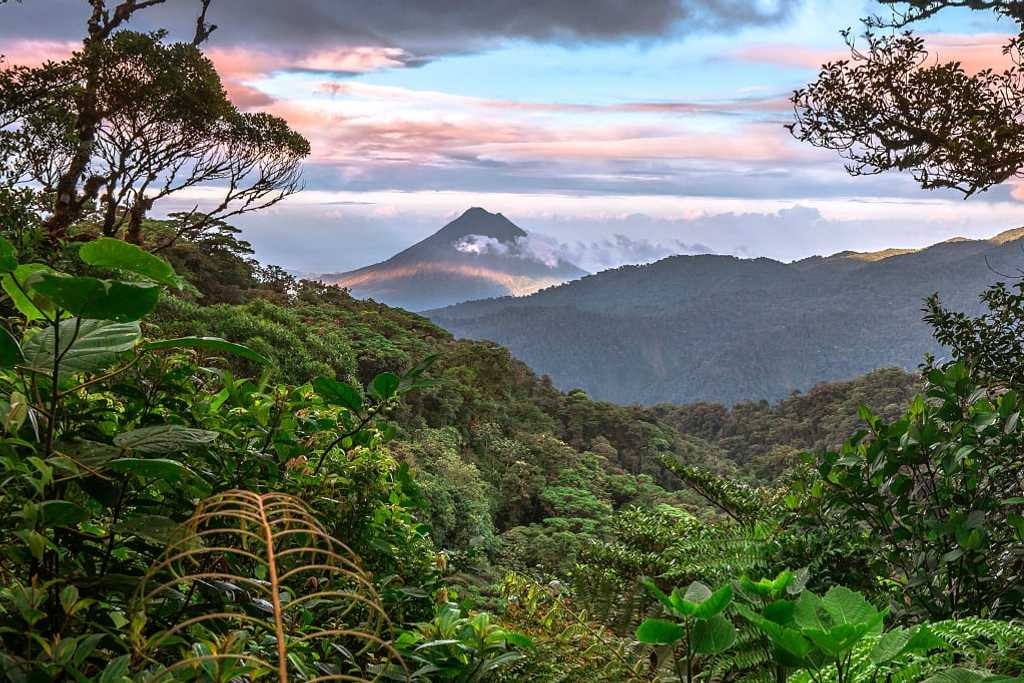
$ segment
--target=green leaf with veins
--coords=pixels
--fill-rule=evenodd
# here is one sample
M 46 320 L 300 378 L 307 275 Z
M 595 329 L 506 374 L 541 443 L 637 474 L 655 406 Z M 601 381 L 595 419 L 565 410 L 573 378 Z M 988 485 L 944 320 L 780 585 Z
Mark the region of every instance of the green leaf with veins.
M 145 453 L 169 453 L 183 451 L 193 447 L 206 445 L 212 442 L 220 435 L 216 432 L 177 425 L 159 425 L 132 430 L 118 435 L 112 440 L 116 446 Z
M 79 372 L 95 372 L 107 369 L 113 365 L 119 353 L 132 349 L 140 341 L 141 333 L 138 322 L 120 323 L 102 320 L 87 320 L 72 318 L 60 321 L 59 328 L 60 354 L 60 376 L 64 377 Z M 25 358 L 25 367 L 46 374 L 52 373 L 54 361 L 54 328 L 50 326 L 37 331 L 25 340 L 23 347 Z
M 636 632 L 636 637 L 639 642 L 650 644 L 667 644 L 675 642 L 679 640 L 683 637 L 684 631 L 683 627 L 678 624 L 666 620 L 658 619 L 648 618 L 639 626 Z
M 79 251 L 79 255 L 84 262 L 93 266 L 117 269 L 133 273 L 158 283 L 179 289 L 182 288 L 183 281 L 175 272 L 171 264 L 137 246 L 118 239 L 102 237 L 82 246 Z
M 28 279 L 30 290 L 44 296 L 57 308 L 82 318 L 123 322 L 139 320 L 154 309 L 161 291 L 157 285 L 145 283 L 131 283 L 80 276 L 70 276 L 52 273 L 36 273 Z
M 55 273 L 53 269 L 44 264 L 31 263 L 18 266 L 13 272 L 3 274 L 1 282 L 4 290 L 10 297 L 15 308 L 30 321 L 46 318 L 52 318 L 55 312 L 52 303 L 38 295 L 32 298 L 28 286 L 28 280 L 36 273 Z

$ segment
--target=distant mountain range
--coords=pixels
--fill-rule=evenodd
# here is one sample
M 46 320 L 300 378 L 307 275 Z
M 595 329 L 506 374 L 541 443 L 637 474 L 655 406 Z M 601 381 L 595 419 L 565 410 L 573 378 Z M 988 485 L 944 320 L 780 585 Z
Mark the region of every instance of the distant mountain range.
M 345 273 L 319 275 L 321 281 L 347 288 L 356 297 L 416 311 L 440 307 L 469 300 L 510 295 L 520 296 L 584 276 L 587 272 L 552 254 L 539 255 L 531 246 L 529 234 L 500 214 L 473 207 L 429 237 L 383 262 Z
M 977 297 L 991 282 L 1009 279 L 1024 262 L 1024 229 L 1016 229 L 987 240 L 955 239 L 920 250 L 894 249 L 870 253 L 844 252 L 828 257 L 814 257 L 787 264 L 765 258 L 747 259 L 716 255 L 674 256 L 648 265 L 619 267 L 525 297 L 475 301 L 427 312 L 426 316 L 459 336 L 492 340 L 505 345 L 537 372 L 550 375 L 560 389 L 582 388 L 594 398 L 623 403 L 642 403 L 710 401 L 728 403 L 746 399 L 776 400 L 820 382 L 849 378 L 882 367 L 916 368 L 926 352 L 942 354 L 922 320 L 922 299 L 937 291 L 948 306 L 973 313 L 982 309 Z

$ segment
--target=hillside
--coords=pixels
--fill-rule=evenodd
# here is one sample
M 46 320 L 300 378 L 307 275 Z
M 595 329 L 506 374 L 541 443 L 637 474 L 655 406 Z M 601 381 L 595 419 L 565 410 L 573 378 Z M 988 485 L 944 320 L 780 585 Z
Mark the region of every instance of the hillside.
M 318 278 L 326 283 L 346 288 L 357 298 L 369 299 L 415 311 L 438 307 L 473 299 L 509 295 L 519 296 L 586 275 L 585 271 L 561 259 L 537 256 L 529 247 L 528 233 L 501 215 L 474 206 L 434 234 L 383 262 L 345 273 L 324 274 Z
M 711 401 L 729 404 L 750 399 L 780 400 L 795 390 L 806 391 L 817 383 L 846 379 L 883 367 L 915 368 L 926 353 L 942 354 L 921 318 L 922 300 L 936 291 L 951 308 L 973 313 L 979 309 L 978 295 L 1002 273 L 1014 273 L 1023 259 L 1019 234 L 1011 231 L 989 240 L 953 240 L 915 251 L 894 250 L 874 255 L 842 253 L 829 257 L 814 257 L 787 264 L 763 258 L 749 259 L 711 255 L 670 257 L 649 265 L 620 267 L 518 299 L 506 298 L 470 302 L 426 313 L 432 320 L 458 336 L 499 341 L 539 373 L 550 375 L 556 386 L 565 389 L 580 387 L 598 399 L 643 403 Z
M 278 373 L 300 383 L 323 373 L 364 385 L 382 371 L 404 372 L 426 356 L 438 355 L 428 375 L 441 383 L 409 398 L 396 418 L 401 428 L 396 448 L 445 499 L 432 522 L 440 544 L 453 547 L 473 536 L 485 537 L 496 551 L 504 533 L 529 534 L 537 546 L 531 561 L 560 566 L 574 556 L 558 559 L 548 545 L 561 517 L 574 517 L 581 511 L 551 506 L 555 489 L 579 489 L 578 499 L 590 499 L 596 507 L 582 518 L 636 504 L 672 503 L 700 511 L 705 504 L 657 461 L 661 454 L 759 485 L 795 462 L 799 449 L 834 446 L 863 424 L 856 411 L 862 402 L 887 417 L 895 417 L 918 387 L 918 379 L 897 370 L 880 371 L 846 383 L 818 386 L 806 395 L 794 395 L 779 403 L 747 402 L 730 409 L 718 404 L 627 406 L 592 399 L 581 391 L 561 392 L 502 347 L 491 342 L 457 339 L 425 318 L 402 309 L 356 299 L 334 288 L 302 283 L 296 301 L 283 306 L 264 299 L 262 291 L 245 305 L 200 306 L 182 299 L 167 299 L 155 319 L 165 335 L 194 334 L 246 338 L 249 346 L 271 358 Z M 466 501 L 447 500 L 454 484 L 465 487 Z M 512 496 L 509 486 L 528 473 L 526 488 Z M 529 463 L 529 472 L 515 473 L 516 463 Z M 444 482 L 442 477 L 454 477 L 461 482 Z M 580 479 L 581 471 L 596 480 Z

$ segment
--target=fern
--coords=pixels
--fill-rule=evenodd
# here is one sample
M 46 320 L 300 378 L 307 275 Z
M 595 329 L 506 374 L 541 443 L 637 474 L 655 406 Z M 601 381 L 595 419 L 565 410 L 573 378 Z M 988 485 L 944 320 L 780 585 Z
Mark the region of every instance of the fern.
M 760 631 L 748 623 L 740 623 L 737 628 L 736 640 L 730 650 L 717 656 L 709 662 L 704 671 L 708 681 L 723 681 L 724 680 L 753 682 L 758 681 L 773 681 L 773 652 L 770 644 Z
M 660 576 L 675 584 L 698 580 L 711 583 L 719 583 L 741 575 L 763 574 L 769 564 L 772 544 L 760 534 L 747 528 L 735 527 L 716 528 L 708 527 L 705 532 L 682 539 L 666 551 L 667 566 Z
M 611 683 L 650 680 L 645 672 L 648 662 L 642 647 L 630 638 L 619 637 L 594 620 L 592 614 L 579 608 L 562 592 L 517 574 L 508 574 L 502 585 L 502 594 L 508 604 L 505 617 L 533 638 L 538 648 L 531 656 L 515 664 L 495 679 L 503 681 L 540 680 L 546 683 L 588 681 Z
M 181 669 L 216 671 L 227 679 L 273 674 L 280 683 L 296 678 L 311 681 L 343 680 L 360 681 L 389 661 L 404 665 L 385 637 L 390 625 L 370 577 L 347 546 L 330 537 L 301 500 L 279 493 L 258 494 L 234 489 L 203 501 L 178 535 L 144 577 L 135 594 L 133 628 L 137 657 L 151 665 L 150 681 L 165 681 Z M 149 621 L 160 625 L 156 633 L 145 638 L 143 628 Z M 317 661 L 317 670 L 310 670 L 302 661 Z M 289 657 L 301 650 L 305 657 Z
M 872 649 L 878 643 L 879 637 L 866 638 L 857 646 L 852 654 L 849 683 L 907 683 L 921 681 L 931 676 L 955 667 L 981 671 L 1016 674 L 1022 669 L 1021 654 L 1024 650 L 1024 627 L 1011 622 L 974 618 L 927 623 L 927 628 L 948 646 L 925 656 L 905 655 L 890 663 L 883 670 L 873 665 L 869 656 Z M 814 679 L 807 671 L 799 671 L 788 679 L 790 683 L 810 683 L 817 681 L 824 682 L 836 680 L 827 674 Z
M 752 524 L 759 520 L 772 519 L 783 511 L 773 492 L 755 488 L 717 475 L 704 468 L 681 463 L 671 456 L 663 455 L 658 457 L 664 467 L 678 476 L 695 492 L 716 508 L 739 524 Z
M 933 633 L 958 652 L 967 654 L 976 665 L 998 671 L 1021 671 L 1024 654 L 1024 626 L 1017 623 L 989 619 L 973 618 L 937 622 L 929 625 Z

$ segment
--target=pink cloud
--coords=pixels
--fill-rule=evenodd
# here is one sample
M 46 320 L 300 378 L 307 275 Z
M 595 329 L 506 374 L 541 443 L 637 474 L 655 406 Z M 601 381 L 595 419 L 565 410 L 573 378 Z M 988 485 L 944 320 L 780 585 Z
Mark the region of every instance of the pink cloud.
M 708 162 L 771 163 L 803 158 L 807 153 L 794 145 L 778 125 L 738 124 L 723 132 L 709 133 L 684 127 L 673 114 L 772 112 L 789 108 L 788 102 L 781 97 L 745 98 L 713 102 L 650 101 L 601 104 L 539 102 L 481 98 L 349 81 L 328 83 L 321 89 L 345 99 L 336 101 L 308 100 L 275 100 L 257 87 L 256 82 L 274 73 L 291 69 L 360 72 L 399 67 L 408 55 L 397 49 L 364 47 L 317 51 L 301 55 L 238 47 L 213 47 L 207 51 L 234 102 L 242 108 L 261 108 L 281 116 L 311 141 L 315 160 L 340 166 L 351 174 L 376 164 L 453 165 L 473 158 L 512 162 L 575 160 L 594 168 L 612 160 L 703 160 Z M 20 40 L 5 50 L 13 62 L 34 63 L 67 55 L 76 44 Z M 642 125 L 608 125 L 573 114 L 646 113 Z M 650 118 L 666 115 L 663 121 Z
M 1014 178 L 1009 180 L 1005 183 L 1010 189 L 1010 196 L 1015 200 L 1024 202 L 1024 179 Z
M 737 49 L 730 54 L 731 58 L 737 60 L 778 65 L 787 67 L 810 68 L 817 68 L 827 62 L 848 58 L 849 53 L 845 51 L 810 48 L 803 46 L 787 44 L 758 44 Z
M 399 48 L 369 46 L 340 48 L 315 52 L 300 59 L 295 63 L 296 67 L 305 69 L 361 73 L 402 67 L 411 59 L 411 55 Z
M 426 90 L 415 90 L 392 86 L 373 85 L 356 81 L 324 82 L 320 87 L 321 92 L 341 97 L 362 98 L 406 103 L 419 102 L 466 108 L 476 108 L 509 111 L 548 113 L 735 113 L 747 112 L 788 111 L 792 106 L 787 98 L 778 96 L 739 98 L 729 100 L 680 102 L 674 101 L 643 101 L 603 104 L 564 102 L 543 102 L 519 100 L 479 98 Z
M 251 82 L 267 77 L 277 71 L 289 69 L 301 69 L 363 73 L 403 66 L 409 55 L 399 48 L 367 46 L 358 46 L 315 51 L 296 56 L 275 51 L 235 47 L 213 47 L 205 51 L 221 76 L 225 88 L 234 103 L 243 109 L 265 107 L 274 102 L 274 98 L 253 86 Z M 71 41 L 16 40 L 0 46 L 0 54 L 4 55 L 5 63 L 18 65 L 37 66 L 47 61 L 63 59 L 80 46 L 79 42 Z
M 265 107 L 272 103 L 274 99 L 251 85 L 252 81 L 267 77 L 278 71 L 290 69 L 301 69 L 363 73 L 391 68 L 401 67 L 408 56 L 403 50 L 384 47 L 352 47 L 319 51 L 297 56 L 276 52 L 242 48 L 212 48 L 206 52 L 219 72 L 229 94 L 236 105 L 244 108 Z
M 3 55 L 6 64 L 34 67 L 49 61 L 53 61 L 65 58 L 75 50 L 81 47 L 81 43 L 76 41 L 19 40 L 0 45 L 0 55 Z
M 813 153 L 793 144 L 788 135 L 780 126 L 763 124 L 745 124 L 723 132 L 709 132 L 690 130 L 677 130 L 669 126 L 659 129 L 653 126 L 640 130 L 626 130 L 615 128 L 600 128 L 578 131 L 573 135 L 544 140 L 530 140 L 483 144 L 475 150 L 483 157 L 504 160 L 529 158 L 609 160 L 614 159 L 647 160 L 702 160 L 712 162 L 739 162 L 772 163 L 810 158 Z
M 989 68 L 1001 72 L 1012 65 L 1011 57 L 1003 54 L 1002 49 L 1013 36 L 1001 34 L 957 35 L 953 34 L 937 34 L 926 36 L 926 45 L 929 49 L 931 62 L 959 61 L 967 72 L 976 72 Z
M 436 115 L 428 119 L 415 119 L 408 116 L 356 117 L 294 103 L 280 102 L 271 107 L 272 112 L 284 118 L 311 141 L 314 158 L 323 161 L 350 163 L 357 165 L 369 163 L 442 163 L 451 154 L 489 144 L 507 144 L 521 140 L 548 136 L 543 130 L 511 122 L 469 118 L 451 119 Z
M 1002 48 L 1012 36 L 1005 34 L 984 34 L 970 35 L 948 34 L 928 34 L 924 36 L 929 54 L 929 63 L 959 61 L 967 72 L 975 72 L 988 68 L 1003 70 L 1011 65 L 1011 59 L 1002 53 Z M 793 44 L 765 43 L 740 48 L 729 54 L 732 59 L 791 67 L 817 69 L 826 63 L 850 58 L 849 50 L 841 48 L 831 49 L 814 48 Z
M 350 164 L 356 168 L 383 163 L 418 164 L 459 164 L 470 158 L 512 163 L 535 161 L 580 161 L 592 165 L 618 160 L 655 160 L 667 162 L 689 160 L 761 164 L 812 159 L 814 152 L 794 143 L 779 124 L 738 123 L 726 130 L 710 132 L 684 127 L 675 118 L 636 125 L 611 125 L 580 119 L 537 119 L 519 116 L 520 110 L 511 107 L 503 117 L 495 114 L 490 100 L 473 101 L 475 106 L 462 105 L 451 110 L 423 105 L 420 93 L 408 93 L 414 100 L 403 103 L 395 98 L 397 89 L 386 88 L 387 99 L 377 105 L 390 113 L 377 115 L 374 111 L 357 115 L 364 102 L 279 102 L 272 108 L 311 140 L 314 158 L 329 163 Z M 341 89 L 349 93 L 363 90 L 342 83 Z

